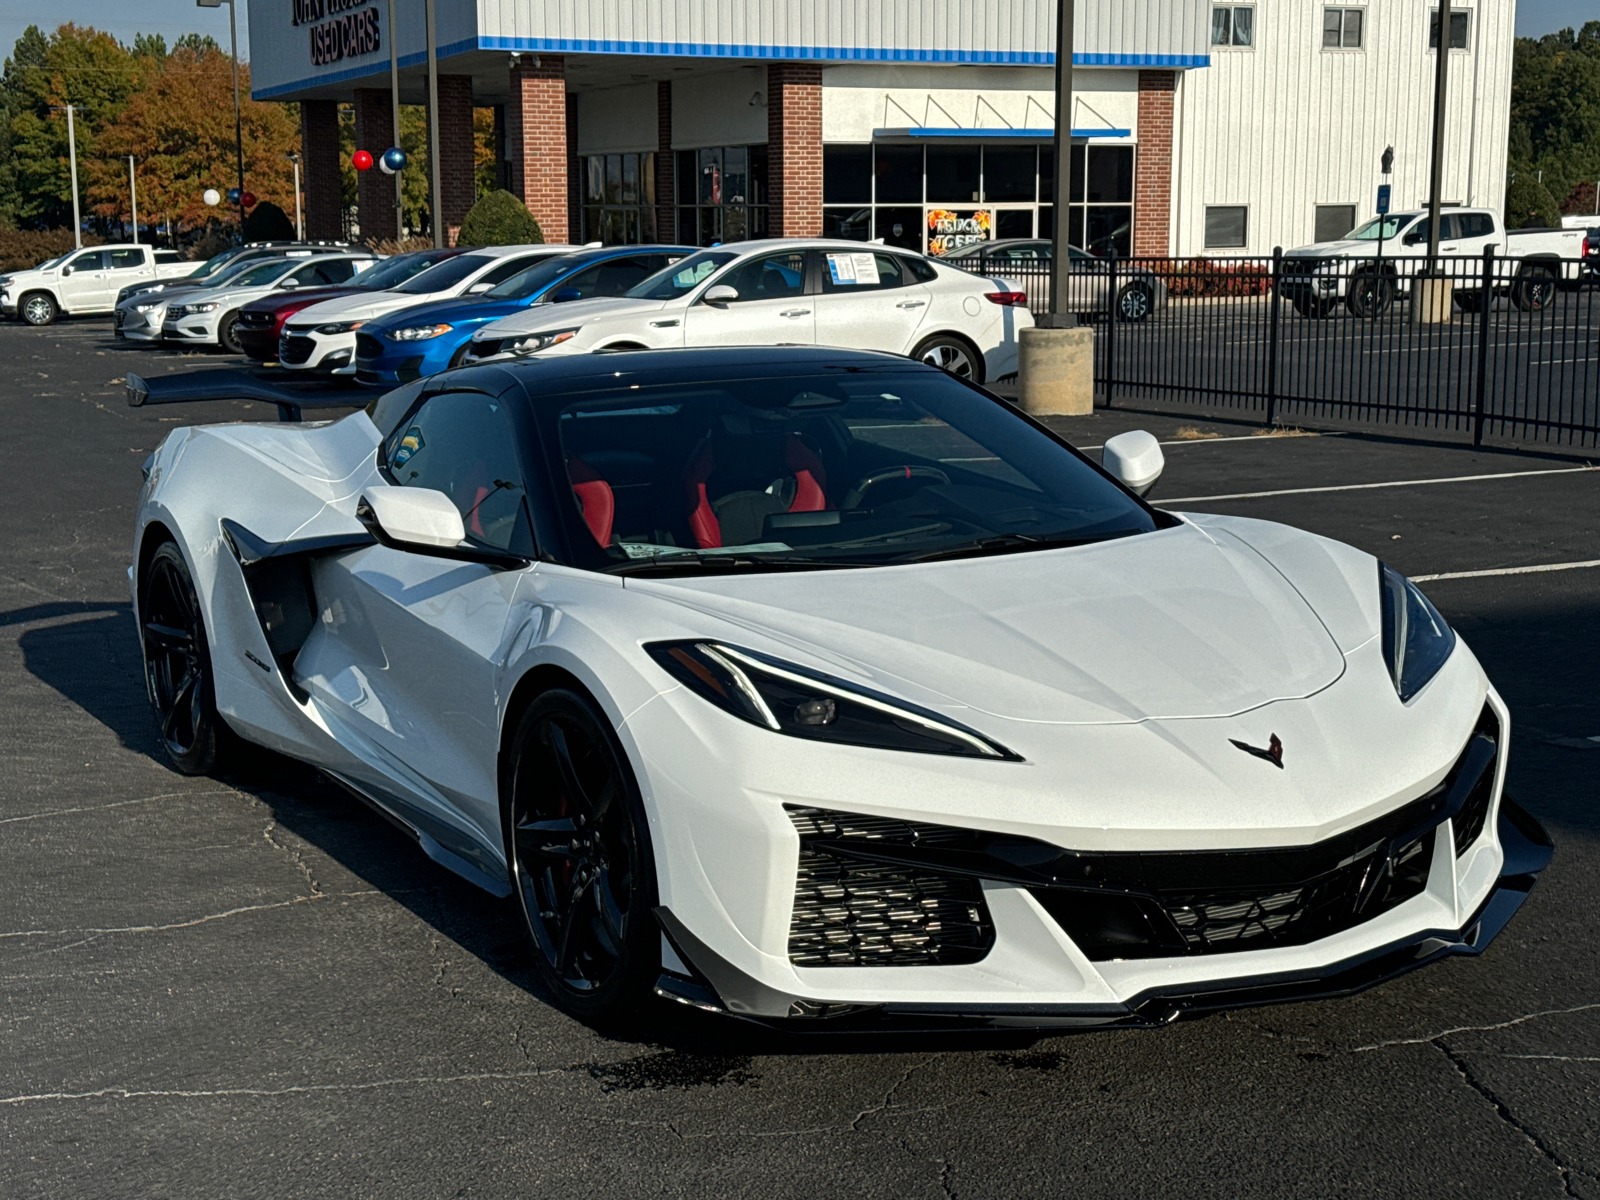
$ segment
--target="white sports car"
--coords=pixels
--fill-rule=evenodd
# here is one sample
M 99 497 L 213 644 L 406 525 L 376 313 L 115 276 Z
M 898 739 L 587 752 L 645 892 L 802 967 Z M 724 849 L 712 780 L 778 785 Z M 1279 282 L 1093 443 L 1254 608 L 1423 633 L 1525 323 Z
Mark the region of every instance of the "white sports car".
M 1014 282 L 979 276 L 897 248 L 851 241 L 763 239 L 712 247 L 681 260 L 618 297 L 573 301 L 557 308 L 538 305 L 480 328 L 468 345 L 464 362 L 606 350 L 748 345 L 813 345 L 887 351 L 914 357 L 979 384 L 1016 372 L 1020 331 L 1033 325 L 1026 294 Z
M 1274 523 L 1160 511 L 1143 498 L 1160 473 L 1160 449 L 1147 433 L 1112 438 L 1099 465 L 990 394 L 930 366 L 879 353 L 770 347 L 570 356 L 454 370 L 409 384 L 334 423 L 176 428 L 145 464 L 130 575 L 150 694 L 170 760 L 183 772 L 211 771 L 238 736 L 315 764 L 405 827 L 432 859 L 521 908 L 539 972 L 559 1005 L 586 1018 L 617 1015 L 653 992 L 708 1010 L 835 1029 L 871 1021 L 1063 1027 L 1158 1024 L 1189 1012 L 1354 991 L 1445 955 L 1480 952 L 1516 910 L 1551 853 L 1541 828 L 1503 795 L 1509 716 L 1474 657 L 1415 586 L 1364 552 Z

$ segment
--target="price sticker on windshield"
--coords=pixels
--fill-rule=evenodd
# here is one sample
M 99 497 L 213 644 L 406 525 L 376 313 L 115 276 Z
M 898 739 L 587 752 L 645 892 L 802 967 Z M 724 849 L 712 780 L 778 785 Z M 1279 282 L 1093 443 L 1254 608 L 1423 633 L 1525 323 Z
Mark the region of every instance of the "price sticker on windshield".
M 862 286 L 876 286 L 881 282 L 874 254 L 868 252 L 828 253 L 826 256 L 832 281 L 836 285 Z

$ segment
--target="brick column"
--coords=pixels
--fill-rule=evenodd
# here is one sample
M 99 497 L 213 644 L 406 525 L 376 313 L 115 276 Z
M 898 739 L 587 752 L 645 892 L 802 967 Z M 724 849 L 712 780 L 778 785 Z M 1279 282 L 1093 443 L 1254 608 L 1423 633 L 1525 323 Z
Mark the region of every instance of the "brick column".
M 668 80 L 658 82 L 657 97 L 658 123 L 658 148 L 655 161 L 655 179 L 657 214 L 657 242 L 670 244 L 677 242 L 675 198 L 675 159 L 672 147 L 672 82 Z
M 566 177 L 567 208 L 568 214 L 567 243 L 574 245 L 582 245 L 582 201 L 581 182 L 578 172 L 578 107 L 575 94 L 567 94 L 566 99 L 565 125 Z
M 358 172 L 358 216 L 361 239 L 365 242 L 399 238 L 398 214 L 394 206 L 395 191 L 393 178 L 381 171 L 376 164 L 366 172 Z M 355 149 L 369 151 L 375 160 L 395 144 L 390 93 L 387 89 L 359 89 L 354 89 Z
M 464 75 L 440 75 L 438 80 L 442 223 L 446 234 L 446 244 L 454 245 L 462 222 L 476 199 L 473 121 L 472 78 Z
M 1175 76 L 1174 71 L 1141 71 L 1139 75 L 1137 147 L 1133 254 L 1142 257 L 1163 257 L 1171 254 L 1171 202 Z
M 568 230 L 568 211 L 566 117 L 567 101 L 564 76 L 564 58 L 556 55 L 541 55 L 539 67 L 527 56 L 510 72 L 510 99 L 506 107 L 507 154 L 511 164 L 511 189 L 539 222 L 546 242 L 560 242 Z
M 767 73 L 769 192 L 770 196 L 769 233 L 781 237 L 817 237 L 822 230 L 822 160 L 821 65 L 806 63 L 772 63 Z
M 309 100 L 301 102 L 301 142 L 303 181 L 305 196 L 305 234 L 308 239 L 336 241 L 342 237 L 342 188 L 338 112 L 337 102 L 332 100 Z

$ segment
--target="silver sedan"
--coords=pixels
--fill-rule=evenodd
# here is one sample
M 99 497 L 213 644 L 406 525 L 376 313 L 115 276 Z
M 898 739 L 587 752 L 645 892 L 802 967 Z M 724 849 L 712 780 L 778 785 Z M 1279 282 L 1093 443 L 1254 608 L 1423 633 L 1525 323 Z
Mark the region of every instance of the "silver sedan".
M 1115 265 L 1115 287 L 1113 295 L 1113 265 L 1110 259 L 1093 256 L 1075 247 L 1069 247 L 1071 300 L 1070 309 L 1081 314 L 1103 314 L 1114 310 L 1121 320 L 1140 321 L 1167 304 L 1167 283 L 1146 268 L 1123 261 Z M 1050 309 L 1050 273 L 1053 245 L 1046 239 L 1008 239 L 970 244 L 942 257 L 942 262 L 981 274 L 1001 273 L 1022 283 L 1029 296 L 1030 306 L 1036 312 Z

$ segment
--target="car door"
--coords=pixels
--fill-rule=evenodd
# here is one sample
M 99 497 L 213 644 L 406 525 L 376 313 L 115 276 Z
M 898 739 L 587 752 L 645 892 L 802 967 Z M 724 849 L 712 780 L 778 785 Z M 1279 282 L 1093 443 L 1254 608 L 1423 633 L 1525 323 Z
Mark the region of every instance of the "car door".
M 499 842 L 496 761 L 498 749 L 497 683 L 521 571 L 379 545 L 321 562 L 312 578 L 322 622 L 296 660 L 295 675 L 348 748 L 384 770 L 428 819 L 441 824 L 430 833 L 456 853 L 492 868 Z M 449 388 L 427 394 L 413 413 L 400 421 L 379 454 L 388 483 L 439 490 L 452 498 L 462 513 L 469 544 L 532 558 L 533 544 L 524 483 L 521 424 L 507 401 L 483 392 Z
M 706 303 L 706 288 L 684 314 L 686 346 L 739 345 L 814 344 L 816 295 L 808 293 L 807 252 L 801 248 L 778 252 L 753 255 L 712 280 L 711 288 L 725 284 L 739 292 L 737 298 L 725 303 Z
M 831 249 L 820 251 L 820 293 L 815 296 L 815 341 L 820 345 L 907 353 L 928 310 L 929 290 L 913 277 L 906 260 L 895 254 L 871 250 L 852 251 Z
M 59 276 L 59 287 L 63 308 L 70 312 L 83 312 L 109 305 L 112 293 L 108 293 L 109 272 L 105 265 L 106 251 L 94 249 L 80 252 L 64 263 Z
M 108 263 L 107 290 L 101 306 L 109 308 L 114 307 L 115 301 L 122 288 L 154 280 L 156 274 L 153 262 L 153 254 L 140 247 L 110 249 L 107 253 Z

